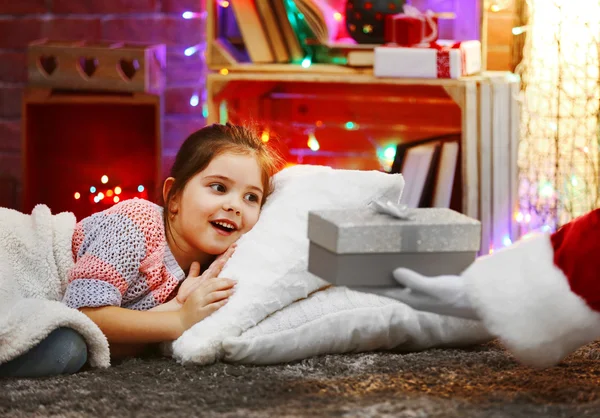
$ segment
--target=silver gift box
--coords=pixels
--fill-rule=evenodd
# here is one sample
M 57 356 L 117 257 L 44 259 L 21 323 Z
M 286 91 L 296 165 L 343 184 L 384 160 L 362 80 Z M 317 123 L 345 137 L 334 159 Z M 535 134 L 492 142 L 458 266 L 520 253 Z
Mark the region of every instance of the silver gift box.
M 481 244 L 481 222 L 449 209 L 443 208 L 430 208 L 410 209 L 408 219 L 398 219 L 386 214 L 378 213 L 368 208 L 357 210 L 334 210 L 309 212 L 308 221 L 308 237 L 310 241 L 308 267 L 310 272 L 335 285 L 354 287 L 387 287 L 398 286 L 391 275 L 394 268 L 403 267 L 408 268 L 428 276 L 459 274 L 475 260 Z

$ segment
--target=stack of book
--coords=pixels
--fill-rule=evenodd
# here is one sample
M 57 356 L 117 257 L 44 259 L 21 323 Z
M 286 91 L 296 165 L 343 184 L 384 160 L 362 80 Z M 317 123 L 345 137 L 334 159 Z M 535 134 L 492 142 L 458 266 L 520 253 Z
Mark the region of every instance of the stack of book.
M 338 39 L 341 22 L 336 19 L 336 11 L 324 0 L 243 0 L 245 1 L 230 1 L 230 12 L 222 13 L 220 27 L 224 28 L 231 27 L 231 22 L 223 21 L 233 18 L 246 54 L 233 51 L 239 61 L 259 64 L 276 63 L 293 63 L 300 64 L 308 56 L 312 62 L 347 65 L 360 67 L 373 65 L 375 45 L 357 44 L 351 39 Z
M 400 202 L 412 208 L 427 207 L 439 207 L 450 208 L 460 211 L 460 185 L 459 176 L 456 176 L 459 159 L 459 148 L 460 134 L 454 134 L 398 144 L 391 173 L 403 173 L 405 185 Z

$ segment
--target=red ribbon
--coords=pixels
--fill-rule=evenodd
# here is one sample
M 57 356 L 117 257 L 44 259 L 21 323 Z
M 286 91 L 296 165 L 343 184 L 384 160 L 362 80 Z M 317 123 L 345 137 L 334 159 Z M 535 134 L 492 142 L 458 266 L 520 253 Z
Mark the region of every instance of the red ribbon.
M 457 42 L 453 44 L 449 45 L 441 45 L 437 42 L 433 42 L 429 44 L 429 48 L 437 50 L 436 65 L 438 78 L 450 78 L 451 75 L 450 70 L 450 51 L 453 49 L 461 49 L 461 42 Z M 466 54 L 461 50 L 461 75 L 465 75 L 466 65 Z

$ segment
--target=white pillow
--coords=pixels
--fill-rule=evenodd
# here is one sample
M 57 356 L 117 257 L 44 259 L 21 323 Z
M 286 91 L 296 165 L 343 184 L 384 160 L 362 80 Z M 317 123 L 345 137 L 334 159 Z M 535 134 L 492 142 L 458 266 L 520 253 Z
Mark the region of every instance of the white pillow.
M 236 292 L 224 307 L 188 330 L 170 346 L 173 357 L 182 363 L 191 362 L 207 365 L 224 357 L 222 343 L 225 338 L 238 336 L 244 331 L 257 324 L 269 315 L 327 285 L 326 282 L 307 271 L 309 241 L 307 237 L 308 210 L 346 209 L 366 207 L 372 200 L 381 198 L 398 201 L 405 182 L 400 174 L 391 174 L 375 171 L 337 170 L 322 166 L 298 165 L 283 170 L 274 177 L 275 190 L 265 205 L 260 218 L 255 227 L 240 239 L 235 252 L 222 271 L 221 276 L 238 280 Z
M 226 338 L 223 343 L 225 354 L 223 361 L 253 364 L 272 364 L 298 360 L 321 354 L 359 352 L 376 350 L 417 351 L 433 347 L 466 346 L 486 342 L 493 338 L 479 321 L 468 320 L 417 311 L 400 302 L 376 295 L 351 290 L 345 287 L 333 287 L 313 293 L 309 298 L 295 302 L 270 316 L 239 336 Z

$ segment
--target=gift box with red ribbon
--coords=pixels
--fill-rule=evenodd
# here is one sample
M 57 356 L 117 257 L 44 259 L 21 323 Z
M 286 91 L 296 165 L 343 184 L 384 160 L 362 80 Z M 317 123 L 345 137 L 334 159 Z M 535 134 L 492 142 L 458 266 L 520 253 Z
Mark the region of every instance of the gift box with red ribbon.
M 402 13 L 387 16 L 384 25 L 384 38 L 386 43 L 392 43 L 401 46 L 411 46 L 438 40 L 438 17 L 428 14 L 408 14 Z
M 458 42 L 441 40 L 427 45 L 420 45 L 416 47 L 402 47 L 391 44 L 375 48 L 374 67 L 374 76 L 379 77 L 426 78 L 458 78 L 462 76 L 475 74 L 481 71 L 481 43 L 475 40 Z

